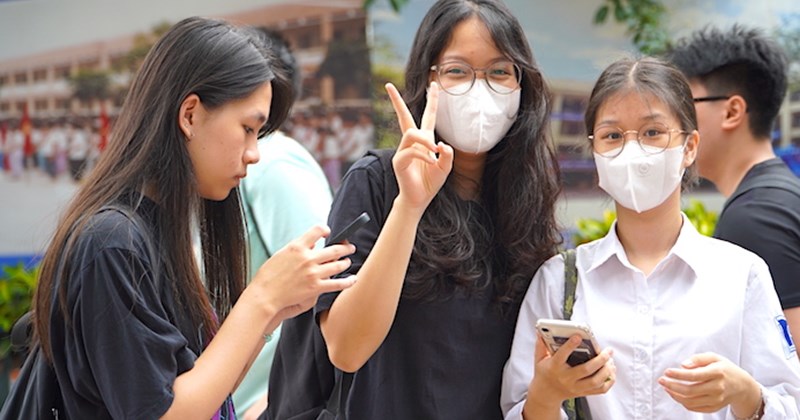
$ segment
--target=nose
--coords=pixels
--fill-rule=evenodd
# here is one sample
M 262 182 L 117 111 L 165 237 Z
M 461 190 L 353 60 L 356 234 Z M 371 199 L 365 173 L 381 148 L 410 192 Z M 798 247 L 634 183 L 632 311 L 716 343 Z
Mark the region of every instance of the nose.
M 258 149 L 258 141 L 252 141 L 254 142 L 249 142 L 244 152 L 243 158 L 244 164 L 248 165 L 257 163 L 260 159 L 260 153 Z
M 638 130 L 628 130 L 622 132 L 623 140 L 628 141 L 628 136 L 629 134 L 633 134 L 635 135 L 633 139 L 634 140 L 638 141 L 639 140 L 638 135 L 639 134 Z

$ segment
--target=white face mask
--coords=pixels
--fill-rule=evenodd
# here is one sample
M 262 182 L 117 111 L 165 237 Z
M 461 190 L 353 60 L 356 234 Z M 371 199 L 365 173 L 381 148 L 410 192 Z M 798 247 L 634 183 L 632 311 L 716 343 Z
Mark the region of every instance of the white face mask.
M 519 106 L 521 89 L 517 89 L 509 94 L 500 94 L 488 88 L 485 80 L 477 79 L 469 91 L 463 95 L 451 95 L 440 89 L 436 120 L 436 131 L 449 145 L 463 152 L 478 153 L 489 151 L 504 137 L 515 120 Z
M 594 153 L 595 161 L 599 178 L 599 186 L 609 194 L 614 200 L 625 208 L 632 209 L 639 213 L 652 209 L 663 203 L 680 185 L 684 171 L 682 164 L 684 156 L 684 146 L 666 149 L 662 153 L 648 154 L 634 140 L 627 142 L 620 155 L 613 158 L 604 157 Z M 651 152 L 655 152 L 661 149 L 644 146 Z

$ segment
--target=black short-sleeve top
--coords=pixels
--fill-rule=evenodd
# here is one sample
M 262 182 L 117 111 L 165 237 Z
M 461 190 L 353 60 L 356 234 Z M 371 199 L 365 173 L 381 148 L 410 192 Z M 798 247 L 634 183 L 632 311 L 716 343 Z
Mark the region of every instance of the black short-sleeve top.
M 158 245 L 153 239 L 153 222 L 157 208 L 153 202 L 146 199 L 137 210 L 139 218 L 119 208 L 105 208 L 90 217 L 86 229 L 77 234 L 75 247 L 68 266 L 70 279 L 67 291 L 68 320 L 59 312 L 57 293 L 54 293 L 50 314 L 53 363 L 62 393 L 67 418 L 94 419 L 124 418 L 129 419 L 155 419 L 164 414 L 173 401 L 172 386 L 177 376 L 193 367 L 204 340 L 198 330 L 192 330 L 173 302 L 170 281 L 157 272 Z M 229 414 L 231 408 L 227 400 L 220 413 Z
M 362 368 L 356 372 L 346 410 L 348 419 L 502 419 L 499 403 L 502 369 L 509 355 L 516 319 L 508 315 L 501 315 L 489 292 L 470 296 L 457 294 L 449 299 L 431 302 L 400 298 L 394 321 L 385 340 Z M 344 275 L 357 273 L 372 248 L 383 225 L 388 206 L 392 205 L 392 194 L 385 194 L 386 189 L 397 191 L 396 181 L 376 156 L 367 155 L 351 167 L 334 199 L 329 219 L 331 232 L 337 232 L 363 211 L 370 213 L 371 221 L 350 239 L 357 249 L 351 258 L 352 266 Z M 317 314 L 330 308 L 338 294 L 333 293 L 321 296 L 315 309 Z
M 800 307 L 800 181 L 779 157 L 756 164 L 749 170 L 729 200 L 725 205 L 715 228 L 714 237 L 732 242 L 759 255 L 767 264 L 783 309 Z M 746 189 L 748 185 L 755 185 L 765 180 L 767 184 L 774 183 L 775 178 L 783 180 L 783 188 L 776 185 Z

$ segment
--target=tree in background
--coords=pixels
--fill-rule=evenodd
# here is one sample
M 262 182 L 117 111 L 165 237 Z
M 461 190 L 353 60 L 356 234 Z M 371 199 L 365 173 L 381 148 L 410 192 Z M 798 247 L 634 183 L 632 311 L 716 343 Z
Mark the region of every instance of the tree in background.
M 665 22 L 667 18 L 667 11 L 661 0 L 603 0 L 603 4 L 596 10 L 594 17 L 594 25 L 603 25 L 608 21 L 609 15 L 613 17 L 615 22 L 626 26 L 626 34 L 631 37 L 632 43 L 641 53 L 649 55 L 657 55 L 666 51 L 671 46 L 671 39 L 665 27 Z
M 108 98 L 110 93 L 109 87 L 110 85 L 110 72 L 103 70 L 86 69 L 77 71 L 74 75 L 69 76 L 68 80 L 73 89 L 73 96 L 84 103 L 90 104 L 96 100 L 102 100 Z
M 775 31 L 773 35 L 777 41 L 784 49 L 788 57 L 790 63 L 789 72 L 789 79 L 790 91 L 800 90 L 800 13 L 782 17 L 782 23 Z

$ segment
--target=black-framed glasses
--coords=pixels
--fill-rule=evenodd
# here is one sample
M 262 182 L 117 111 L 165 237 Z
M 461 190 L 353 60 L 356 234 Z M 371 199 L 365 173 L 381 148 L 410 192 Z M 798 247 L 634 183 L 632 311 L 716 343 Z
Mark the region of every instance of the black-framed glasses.
M 714 96 L 697 97 L 693 98 L 693 102 L 697 103 L 702 102 L 718 101 L 722 100 L 726 100 L 730 98 L 730 96 L 718 95 Z
M 623 130 L 618 127 L 605 126 L 595 129 L 593 135 L 587 136 L 592 143 L 593 151 L 599 155 L 604 157 L 611 158 L 617 157 L 622 151 L 627 143 L 626 138 L 628 134 L 635 133 L 637 143 L 642 150 L 648 155 L 652 155 L 661 153 L 671 146 L 672 139 L 689 133 L 683 130 L 670 128 L 665 124 L 657 122 L 648 122 L 637 130 Z M 676 132 L 678 136 L 673 136 Z
M 450 95 L 464 95 L 473 87 L 478 72 L 483 72 L 487 86 L 492 90 L 500 94 L 509 94 L 520 87 L 521 71 L 518 65 L 508 60 L 500 60 L 484 68 L 476 69 L 461 61 L 451 61 L 431 66 L 430 70 L 436 73 L 436 80 L 442 89 Z

